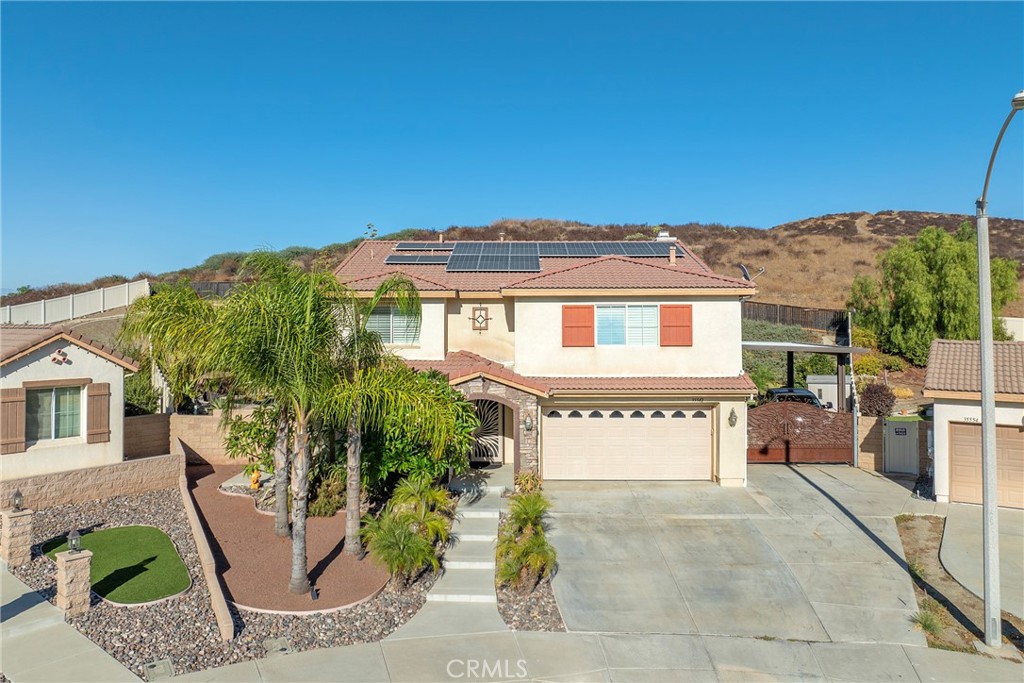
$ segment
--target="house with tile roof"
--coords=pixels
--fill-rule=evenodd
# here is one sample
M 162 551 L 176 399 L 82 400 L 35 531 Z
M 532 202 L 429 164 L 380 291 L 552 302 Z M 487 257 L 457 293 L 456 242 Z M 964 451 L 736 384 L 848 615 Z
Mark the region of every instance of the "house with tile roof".
M 65 326 L 57 325 L 5 325 L 0 325 L 0 462 L 0 482 L 115 463 L 123 460 L 124 408 L 124 378 L 126 372 L 133 373 L 140 369 L 134 360 Z
M 423 310 L 418 322 L 391 308 L 376 309 L 369 323 L 391 349 L 418 370 L 439 370 L 476 405 L 481 424 L 471 459 L 476 463 L 503 463 L 553 479 L 667 480 L 713 480 L 729 486 L 746 485 L 746 402 L 757 390 L 742 369 L 741 301 L 757 292 L 751 282 L 716 274 L 684 244 L 671 239 L 648 242 L 420 242 L 364 241 L 338 267 L 335 274 L 346 285 L 367 296 L 388 277 L 397 273 L 410 277 L 419 291 Z
M 954 341 L 937 339 L 931 345 L 923 395 L 934 400 L 934 488 L 937 501 L 981 504 L 982 498 L 980 347 L 977 341 Z M 1024 341 L 994 343 L 997 495 L 999 506 L 1024 509 Z

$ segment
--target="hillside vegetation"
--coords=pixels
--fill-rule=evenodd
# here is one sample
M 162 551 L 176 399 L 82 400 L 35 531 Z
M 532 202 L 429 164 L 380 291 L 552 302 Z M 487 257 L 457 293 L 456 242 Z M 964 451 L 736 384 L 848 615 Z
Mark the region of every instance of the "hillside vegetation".
M 408 229 L 381 237 L 387 239 L 436 240 L 441 231 L 447 240 L 497 240 L 502 233 L 509 240 L 599 240 L 650 239 L 662 228 L 692 247 L 717 272 L 738 277 L 741 262 L 754 273 L 763 266 L 766 272 L 756 279 L 760 291 L 756 300 L 809 307 L 842 308 L 849 294 L 852 281 L 856 275 L 878 275 L 877 257 L 903 237 L 912 237 L 931 224 L 954 233 L 963 221 L 974 221 L 969 215 L 903 211 L 885 211 L 873 214 L 864 212 L 825 215 L 784 224 L 767 230 L 698 223 L 653 226 L 645 224 L 590 225 L 572 221 L 540 219 L 504 219 L 485 226 L 453 226 L 443 231 Z M 158 275 L 143 272 L 136 276 L 166 282 L 187 278 L 196 281 L 229 281 L 235 279 L 246 252 L 232 252 L 213 255 L 197 266 Z M 992 255 L 1011 258 L 1024 263 L 1024 221 L 995 218 L 990 219 Z M 335 267 L 362 239 L 317 248 L 294 246 L 280 252 L 306 268 L 318 260 Z M 14 304 L 69 294 L 128 280 L 118 275 L 79 285 L 63 283 L 2 298 L 4 304 Z M 1018 274 L 1020 298 L 1003 309 L 1005 315 L 1024 316 L 1024 283 Z

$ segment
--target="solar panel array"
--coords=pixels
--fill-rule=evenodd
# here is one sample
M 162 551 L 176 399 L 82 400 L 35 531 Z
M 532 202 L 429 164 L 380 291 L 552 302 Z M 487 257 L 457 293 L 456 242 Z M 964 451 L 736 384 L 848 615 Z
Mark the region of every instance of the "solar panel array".
M 430 251 L 450 251 L 450 254 L 399 254 L 387 256 L 386 264 L 446 264 L 446 272 L 539 272 L 541 257 L 580 258 L 591 258 L 610 255 L 619 255 L 635 258 L 648 258 L 667 257 L 674 242 L 465 242 L 433 243 L 401 242 L 396 247 L 397 251 L 423 252 Z
M 390 255 L 385 259 L 385 263 L 389 265 L 435 264 L 447 264 L 451 254 L 445 253 L 443 254 L 402 254 Z

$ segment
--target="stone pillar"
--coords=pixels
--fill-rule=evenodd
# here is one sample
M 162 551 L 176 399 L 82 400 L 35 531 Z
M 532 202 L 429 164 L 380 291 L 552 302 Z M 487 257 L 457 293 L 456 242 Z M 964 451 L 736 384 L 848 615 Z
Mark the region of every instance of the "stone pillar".
M 57 581 L 56 606 L 65 610 L 67 616 L 78 616 L 87 612 L 90 605 L 91 589 L 90 574 L 92 551 L 83 550 L 75 553 L 69 551 L 57 553 L 55 557 L 57 565 Z
M 32 510 L 26 509 L 17 512 L 10 510 L 0 511 L 0 518 L 2 518 L 2 534 L 0 534 L 0 556 L 11 568 L 26 564 L 31 560 L 32 532 Z

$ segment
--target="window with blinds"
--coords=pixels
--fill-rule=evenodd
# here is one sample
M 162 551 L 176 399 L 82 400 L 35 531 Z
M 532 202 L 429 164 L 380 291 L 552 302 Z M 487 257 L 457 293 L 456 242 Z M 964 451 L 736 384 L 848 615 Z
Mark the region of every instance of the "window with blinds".
M 73 437 L 81 435 L 81 387 L 58 387 L 26 391 L 26 430 L 25 437 L 27 441 L 35 441 Z
M 653 346 L 657 346 L 659 342 L 658 309 L 657 305 L 607 305 L 596 307 L 597 345 Z
M 384 344 L 409 345 L 419 344 L 420 322 L 418 316 L 405 314 L 393 306 L 380 306 L 372 312 L 367 323 L 367 329 L 378 334 Z

